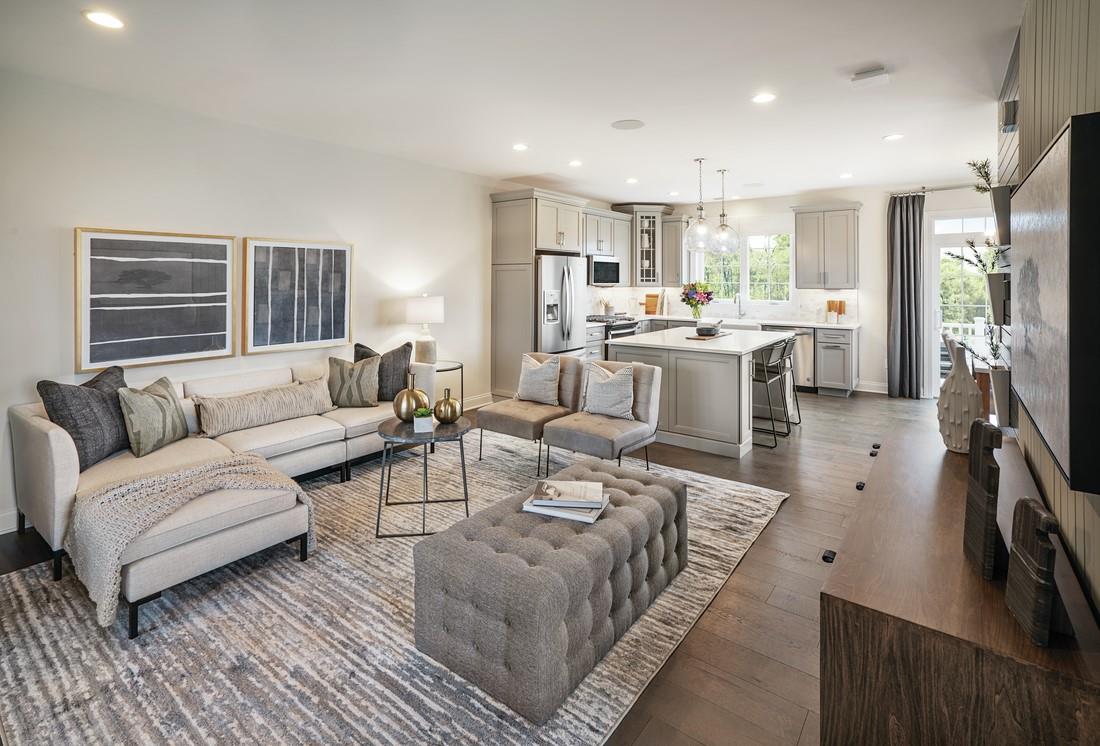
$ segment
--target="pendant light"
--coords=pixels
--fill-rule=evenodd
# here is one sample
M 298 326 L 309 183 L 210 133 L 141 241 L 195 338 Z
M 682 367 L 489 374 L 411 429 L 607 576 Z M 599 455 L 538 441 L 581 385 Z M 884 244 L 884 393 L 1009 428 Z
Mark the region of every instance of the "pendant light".
M 698 164 L 699 186 L 699 199 L 696 210 L 698 214 L 689 224 L 685 232 L 684 245 L 686 251 L 709 251 L 717 249 L 717 232 L 714 226 L 710 225 L 706 219 L 703 201 L 703 193 L 702 178 L 704 158 L 695 158 L 694 161 Z
M 739 249 L 740 238 L 737 232 L 728 224 L 726 211 L 725 198 L 725 188 L 724 186 L 727 169 L 719 169 L 718 172 L 721 176 L 721 212 L 719 218 L 719 223 L 716 233 L 716 240 L 719 250 L 724 251 L 732 251 Z

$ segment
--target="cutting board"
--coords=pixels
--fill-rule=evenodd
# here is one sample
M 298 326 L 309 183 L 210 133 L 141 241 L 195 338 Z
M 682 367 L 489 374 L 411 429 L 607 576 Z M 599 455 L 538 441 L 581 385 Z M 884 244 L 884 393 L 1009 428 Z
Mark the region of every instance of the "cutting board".
M 699 335 L 689 336 L 685 339 L 693 340 L 708 341 L 732 334 L 732 331 L 722 331 L 717 334 L 709 336 L 703 336 Z

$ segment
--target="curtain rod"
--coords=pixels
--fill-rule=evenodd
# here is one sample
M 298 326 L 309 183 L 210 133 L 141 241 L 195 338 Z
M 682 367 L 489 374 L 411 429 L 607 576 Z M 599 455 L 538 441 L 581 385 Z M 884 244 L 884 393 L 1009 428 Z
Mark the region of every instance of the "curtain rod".
M 961 184 L 963 185 L 948 186 L 931 188 L 921 187 L 910 191 L 892 192 L 889 196 L 906 196 L 920 194 L 924 194 L 945 191 L 951 191 L 961 189 L 973 188 L 973 184 Z

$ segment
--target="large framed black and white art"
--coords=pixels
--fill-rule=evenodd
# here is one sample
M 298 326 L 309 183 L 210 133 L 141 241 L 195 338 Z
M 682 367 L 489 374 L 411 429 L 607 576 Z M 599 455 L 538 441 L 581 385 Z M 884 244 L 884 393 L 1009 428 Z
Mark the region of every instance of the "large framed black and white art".
M 246 354 L 284 350 L 336 346 L 350 343 L 351 291 L 350 287 L 352 248 L 350 244 L 246 238 L 244 242 L 244 350 Z
M 76 372 L 93 371 L 116 365 L 127 367 L 231 356 L 235 352 L 233 279 L 235 238 L 230 236 L 162 233 L 85 228 L 76 228 L 75 235 L 76 283 Z

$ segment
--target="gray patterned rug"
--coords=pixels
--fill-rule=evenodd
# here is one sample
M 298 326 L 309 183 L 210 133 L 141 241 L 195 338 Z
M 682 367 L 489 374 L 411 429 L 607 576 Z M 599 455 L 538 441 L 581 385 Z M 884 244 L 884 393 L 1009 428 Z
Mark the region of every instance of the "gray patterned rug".
M 353 481 L 341 484 L 326 478 L 307 483 L 317 509 L 317 552 L 302 564 L 291 546 L 273 548 L 172 589 L 142 609 L 142 636 L 127 641 L 123 609 L 113 629 L 99 629 L 85 591 L 68 566 L 62 583 L 50 581 L 48 563 L 0 577 L 0 719 L 5 743 L 402 743 L 594 744 L 608 736 L 711 599 L 780 506 L 786 494 L 654 464 L 653 471 L 689 483 L 689 564 L 544 726 L 533 725 L 414 649 L 412 539 L 374 539 L 378 463 L 356 467 Z M 478 463 L 476 437 L 467 438 L 471 513 L 532 484 L 536 446 L 486 432 L 484 460 Z M 432 494 L 462 495 L 457 444 L 446 444 L 430 459 Z M 393 499 L 417 499 L 421 486 L 419 458 L 400 456 L 394 469 Z M 419 529 L 419 507 L 388 507 L 383 517 L 383 530 Z M 428 528 L 446 528 L 463 515 L 462 504 L 443 504 L 429 509 Z M 558 451 L 551 469 L 563 468 L 574 460 Z

